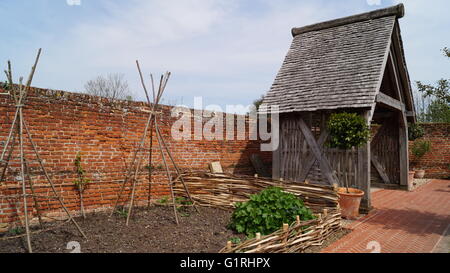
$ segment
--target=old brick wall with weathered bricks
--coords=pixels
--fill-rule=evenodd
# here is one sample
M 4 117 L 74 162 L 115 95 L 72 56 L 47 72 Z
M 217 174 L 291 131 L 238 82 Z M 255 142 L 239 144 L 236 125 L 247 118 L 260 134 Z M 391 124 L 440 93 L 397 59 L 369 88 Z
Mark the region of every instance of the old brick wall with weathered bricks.
M 142 136 L 150 109 L 146 104 L 139 102 L 112 102 L 107 99 L 75 93 L 37 89 L 32 89 L 23 111 L 28 126 L 47 170 L 64 202 L 71 212 L 78 213 L 79 207 L 79 196 L 73 184 L 77 177 L 74 161 L 79 151 L 82 157 L 82 166 L 86 172 L 86 177 L 91 180 L 84 194 L 84 202 L 87 212 L 111 208 L 131 162 L 134 151 Z M 171 138 L 171 125 L 177 120 L 171 116 L 171 107 L 161 106 L 158 120 L 162 133 L 178 164 L 184 170 L 207 170 L 209 162 L 220 161 L 226 172 L 250 174 L 255 173 L 248 158 L 252 153 L 260 153 L 270 171 L 271 154 L 260 152 L 260 142 L 245 140 L 224 140 L 210 141 L 204 140 L 176 141 Z M 0 223 L 9 223 L 20 222 L 23 216 L 19 150 L 16 146 L 10 162 L 6 179 L 0 186 Z M 25 134 L 25 151 L 35 192 L 39 197 L 38 201 L 40 210 L 49 217 L 59 217 L 62 213 L 58 201 L 50 198 L 54 195 L 40 168 Z M 153 143 L 153 167 L 157 169 L 153 174 L 153 182 L 150 196 L 155 200 L 168 195 L 166 174 L 162 169 L 163 163 L 155 137 Z M 3 94 L 0 98 L 0 148 L 4 147 L 15 112 L 14 102 Z M 137 190 L 137 200 L 143 205 L 149 196 L 148 171 L 149 137 L 144 144 L 147 149 L 144 154 Z M 36 209 L 32 198 L 28 198 L 29 212 L 36 216 Z M 125 189 L 124 200 L 130 193 L 130 182 Z
M 426 171 L 425 178 L 450 178 L 450 123 L 425 123 L 420 125 L 425 129 L 425 135 L 420 139 L 430 141 L 431 145 L 430 151 L 420 158 L 415 157 L 412 152 L 413 142 L 409 141 L 410 161 L 410 167 L 413 169 L 422 169 Z

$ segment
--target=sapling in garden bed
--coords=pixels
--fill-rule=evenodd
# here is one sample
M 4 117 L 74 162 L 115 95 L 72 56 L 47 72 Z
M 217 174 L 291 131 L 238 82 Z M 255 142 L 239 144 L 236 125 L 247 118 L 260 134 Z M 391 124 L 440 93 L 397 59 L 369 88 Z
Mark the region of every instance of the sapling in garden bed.
M 73 182 L 80 196 L 80 208 L 83 218 L 86 218 L 84 207 L 83 194 L 87 187 L 88 183 L 90 183 L 89 179 L 85 177 L 85 171 L 82 166 L 81 163 L 82 159 L 81 158 L 81 153 L 77 153 L 74 164 L 75 164 L 76 170 L 78 177 L 78 179 Z

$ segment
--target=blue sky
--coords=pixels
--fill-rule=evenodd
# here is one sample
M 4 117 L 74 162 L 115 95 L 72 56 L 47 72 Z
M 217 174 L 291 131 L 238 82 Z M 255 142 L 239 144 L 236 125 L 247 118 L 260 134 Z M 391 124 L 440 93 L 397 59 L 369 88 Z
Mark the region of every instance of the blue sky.
M 27 76 L 38 47 L 44 48 L 33 86 L 77 92 L 83 92 L 85 81 L 109 73 L 124 73 L 137 100 L 144 99 L 134 61 L 139 58 L 145 74 L 153 73 L 159 75 L 167 70 L 173 73 L 165 97 L 165 103 L 193 105 L 193 96 L 202 96 L 205 104 L 217 104 L 223 106 L 227 104 L 249 104 L 269 89 L 292 41 L 291 28 L 372 10 L 396 4 L 396 0 L 290 0 L 271 1 L 267 0 L 185 0 L 181 1 L 163 0 L 81 0 L 81 5 L 68 5 L 67 0 L 0 0 L 0 30 L 3 40 L 0 44 L 0 65 L 6 68 L 6 61 L 11 58 L 15 75 Z M 400 22 L 411 79 L 432 82 L 443 77 L 449 77 L 450 64 L 439 51 L 445 46 L 450 47 L 450 16 L 448 12 L 450 5 L 447 0 L 404 0 L 406 15 Z M 2 74 L 0 80 L 6 79 Z

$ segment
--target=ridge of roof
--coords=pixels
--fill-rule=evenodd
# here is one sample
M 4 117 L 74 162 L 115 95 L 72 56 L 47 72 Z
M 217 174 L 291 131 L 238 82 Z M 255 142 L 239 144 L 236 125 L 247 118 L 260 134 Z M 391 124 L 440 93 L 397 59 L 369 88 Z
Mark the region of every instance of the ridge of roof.
M 292 34 L 294 37 L 303 33 L 321 30 L 350 24 L 358 22 L 371 20 L 383 17 L 392 16 L 396 15 L 397 19 L 403 17 L 405 13 L 404 4 L 399 4 L 387 8 L 375 10 L 373 11 L 359 14 L 345 17 L 323 22 L 296 28 L 292 28 Z

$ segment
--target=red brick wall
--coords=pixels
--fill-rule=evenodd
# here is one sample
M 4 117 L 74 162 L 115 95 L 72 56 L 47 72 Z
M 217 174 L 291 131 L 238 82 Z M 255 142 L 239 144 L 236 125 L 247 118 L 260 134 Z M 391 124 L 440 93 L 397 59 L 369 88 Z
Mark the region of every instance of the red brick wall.
M 421 124 L 425 130 L 425 134 L 423 138 L 431 142 L 431 150 L 421 158 L 415 158 L 412 152 L 413 141 L 409 141 L 410 161 L 410 167 L 413 169 L 422 169 L 426 170 L 426 178 L 450 178 L 450 123 L 429 123 L 427 124 Z
M 56 186 L 58 193 L 62 195 L 67 206 L 74 214 L 79 212 L 79 196 L 72 183 L 77 177 L 73 160 L 80 151 L 82 156 L 82 165 L 86 172 L 86 176 L 92 181 L 84 194 L 85 206 L 88 212 L 112 207 L 131 160 L 133 152 L 143 133 L 148 114 L 149 107 L 139 102 L 120 102 L 112 103 L 106 99 L 68 92 L 33 89 L 24 109 L 24 115 L 47 170 Z M 248 155 L 259 152 L 270 169 L 271 153 L 260 153 L 260 144 L 256 141 L 205 141 L 174 141 L 170 135 L 171 126 L 176 119 L 170 117 L 170 107 L 163 105 L 159 124 L 163 134 L 179 166 L 184 169 L 207 170 L 209 162 L 220 161 L 227 172 L 254 174 Z M 16 147 L 5 182 L 0 185 L 0 223 L 17 222 L 24 214 L 20 198 L 7 198 L 21 193 L 20 166 L 18 150 Z M 25 141 L 25 152 L 28 158 L 36 194 L 46 196 L 52 196 L 51 190 L 42 173 L 29 143 Z M 4 95 L 0 97 L 0 146 L 2 150 L 14 116 L 15 107 L 11 99 Z M 137 199 L 143 202 L 147 200 L 149 187 L 147 178 L 148 150 L 145 154 L 140 174 L 137 191 Z M 167 181 L 164 171 L 156 171 L 151 189 L 153 199 L 158 199 L 169 194 L 166 185 Z M 39 203 L 41 210 L 47 215 L 61 215 L 57 200 L 42 198 Z M 154 166 L 162 165 L 162 160 L 154 137 Z M 30 205 L 29 213 L 36 212 L 36 208 Z M 32 204 L 33 200 L 29 197 L 28 204 Z M 149 147 L 149 139 L 144 146 Z M 124 197 L 128 196 L 129 186 Z

